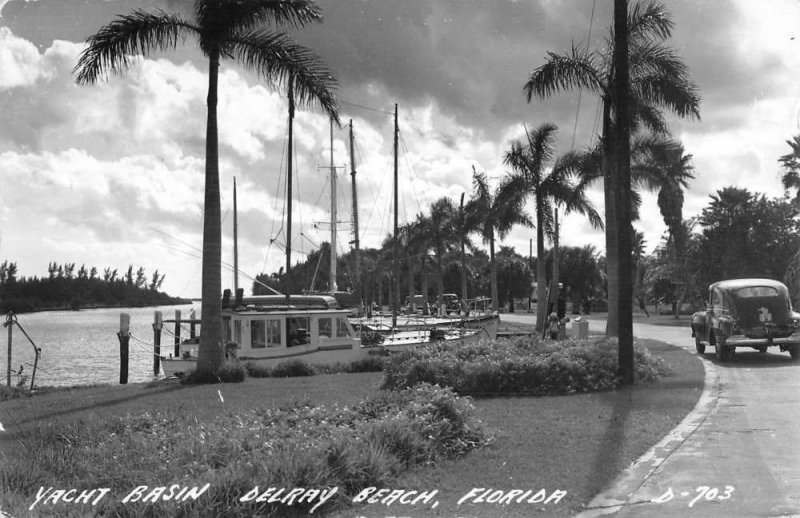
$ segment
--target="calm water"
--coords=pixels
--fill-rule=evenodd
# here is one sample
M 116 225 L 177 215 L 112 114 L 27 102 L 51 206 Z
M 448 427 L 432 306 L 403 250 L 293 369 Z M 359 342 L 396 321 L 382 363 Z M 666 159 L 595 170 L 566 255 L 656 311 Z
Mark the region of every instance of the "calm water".
M 130 333 L 129 372 L 128 383 L 153 380 L 153 330 L 154 311 L 162 311 L 164 319 L 174 319 L 175 308 L 181 310 L 182 319 L 189 319 L 189 311 L 194 307 L 199 318 L 199 302 L 194 306 L 169 306 L 145 308 L 123 308 L 49 312 L 22 314 L 17 316 L 18 321 L 37 346 L 42 350 L 35 376 L 35 385 L 40 386 L 60 386 L 93 383 L 105 383 L 118 384 L 120 373 L 120 349 L 118 337 L 120 313 L 127 313 L 131 316 Z M 33 348 L 17 326 L 13 326 L 12 353 L 12 370 L 18 370 L 21 364 L 28 379 L 25 385 L 29 386 L 34 360 Z M 8 332 L 6 327 L 0 331 L 0 383 L 6 385 Z M 172 352 L 174 324 L 165 324 L 162 334 L 162 354 Z M 188 337 L 188 325 L 183 325 L 182 337 Z M 12 372 L 12 385 L 16 384 L 18 377 Z

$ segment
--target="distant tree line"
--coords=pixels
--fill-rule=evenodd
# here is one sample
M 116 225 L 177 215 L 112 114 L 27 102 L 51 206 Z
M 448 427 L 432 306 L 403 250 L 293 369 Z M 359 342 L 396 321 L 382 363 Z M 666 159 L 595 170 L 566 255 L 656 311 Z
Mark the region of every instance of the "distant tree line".
M 48 263 L 48 275 L 44 277 L 18 277 L 18 264 L 7 260 L 0 264 L 0 312 L 5 313 L 12 311 L 18 313 L 43 310 L 62 309 L 77 309 L 99 307 L 136 307 L 182 303 L 187 300 L 172 297 L 159 290 L 166 276 L 157 270 L 148 276 L 142 266 L 135 270 L 132 264 L 121 275 L 117 269 L 105 268 L 101 276 L 97 267 L 88 267 L 83 263 L 76 271 L 76 263 L 68 263 L 60 264 L 56 261 Z

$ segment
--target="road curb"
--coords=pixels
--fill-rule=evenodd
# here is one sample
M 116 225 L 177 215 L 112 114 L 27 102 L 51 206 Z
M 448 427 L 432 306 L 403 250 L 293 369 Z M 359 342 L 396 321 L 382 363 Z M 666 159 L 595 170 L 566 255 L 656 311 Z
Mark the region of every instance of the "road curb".
M 594 497 L 584 511 L 574 516 L 578 518 L 591 518 L 612 515 L 626 506 L 650 502 L 631 500 L 635 494 L 653 474 L 698 428 L 718 405 L 720 393 L 719 375 L 713 363 L 703 359 L 702 362 L 705 374 L 703 391 L 695 406 L 684 419 L 659 442 L 616 477 L 609 487 Z

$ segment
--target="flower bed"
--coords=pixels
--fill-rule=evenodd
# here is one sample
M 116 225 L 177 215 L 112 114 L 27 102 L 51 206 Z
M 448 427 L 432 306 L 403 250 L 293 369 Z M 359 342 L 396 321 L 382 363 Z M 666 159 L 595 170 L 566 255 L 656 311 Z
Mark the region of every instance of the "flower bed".
M 25 440 L 32 454 L 21 455 L 0 466 L 0 494 L 7 495 L 3 510 L 22 513 L 35 499 L 40 487 L 109 488 L 114 498 L 104 498 L 92 509 L 63 503 L 37 507 L 38 516 L 79 516 L 88 511 L 106 516 L 307 516 L 315 501 L 291 505 L 245 498 L 259 485 L 291 488 L 338 488 L 316 515 L 352 504 L 353 496 L 368 486 L 384 487 L 412 466 L 433 464 L 441 458 L 457 458 L 489 442 L 489 437 L 475 417 L 470 400 L 457 396 L 449 389 L 423 384 L 403 391 L 379 394 L 350 407 L 299 404 L 278 408 L 257 408 L 199 423 L 178 411 L 158 412 L 39 429 Z M 123 504 L 125 494 L 141 484 L 156 486 L 210 486 L 198 500 Z
M 451 387 L 457 394 L 478 396 L 482 395 L 527 394 L 546 395 L 609 390 L 619 386 L 621 379 L 617 374 L 618 356 L 616 339 L 603 338 L 587 340 L 571 339 L 555 342 L 526 337 L 507 340 L 484 341 L 468 346 L 446 344 L 403 352 L 390 358 L 385 367 L 382 388 L 396 390 L 413 386 L 418 383 L 428 383 Z M 662 360 L 652 356 L 642 347 L 634 346 L 636 381 L 652 382 L 669 372 Z

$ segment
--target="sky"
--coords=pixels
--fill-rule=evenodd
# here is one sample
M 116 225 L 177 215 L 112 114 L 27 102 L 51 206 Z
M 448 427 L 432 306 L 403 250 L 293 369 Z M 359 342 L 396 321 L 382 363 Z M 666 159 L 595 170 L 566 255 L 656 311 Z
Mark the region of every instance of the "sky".
M 196 297 L 200 295 L 207 64 L 191 39 L 173 51 L 139 59 L 123 74 L 87 87 L 76 85 L 73 70 L 88 37 L 119 15 L 138 9 L 192 15 L 189 0 L 0 0 L 0 260 L 16 262 L 21 276 L 45 276 L 51 261 L 124 270 L 130 265 L 166 275 L 162 289 L 175 296 Z M 486 173 L 494 186 L 509 172 L 502 160 L 504 152 L 529 129 L 550 122 L 560 127 L 556 153 L 589 147 L 598 133 L 596 96 L 571 91 L 527 102 L 522 87 L 532 71 L 543 63 L 548 51 L 562 52 L 574 45 L 602 48 L 608 35 L 613 2 L 608 0 L 319 0 L 325 22 L 290 32 L 291 36 L 315 51 L 335 73 L 343 127 L 333 130 L 333 160 L 337 174 L 338 252 L 344 254 L 353 238 L 348 123 L 353 120 L 361 247 L 377 247 L 392 229 L 393 111 L 397 104 L 400 132 L 400 223 L 409 222 L 444 195 L 458 205 L 462 193 L 471 194 L 473 168 Z M 783 195 L 778 158 L 790 150 L 785 141 L 800 133 L 800 5 L 796 0 L 677 0 L 666 3 L 676 26 L 668 43 L 680 52 L 702 97 L 699 121 L 667 117 L 674 136 L 693 157 L 695 177 L 686 194 L 684 218 L 698 215 L 716 191 L 730 185 L 773 196 Z M 275 272 L 284 265 L 287 108 L 286 93 L 227 60 L 220 70 L 219 126 L 224 262 L 233 263 L 233 178 L 237 185 L 240 284 L 262 272 Z M 330 123 L 317 107 L 305 107 L 297 112 L 294 127 L 296 173 L 292 257 L 299 261 L 330 237 Z M 592 245 L 603 253 L 604 237 L 582 217 L 570 215 L 563 221 L 561 243 L 568 246 Z M 665 230 L 654 196 L 647 193 L 636 228 L 645 233 L 649 251 L 658 245 Z M 534 229 L 516 227 L 502 243 L 527 256 Z M 602 183 L 588 193 L 602 215 Z M 230 267 L 223 270 L 223 286 L 234 284 Z

